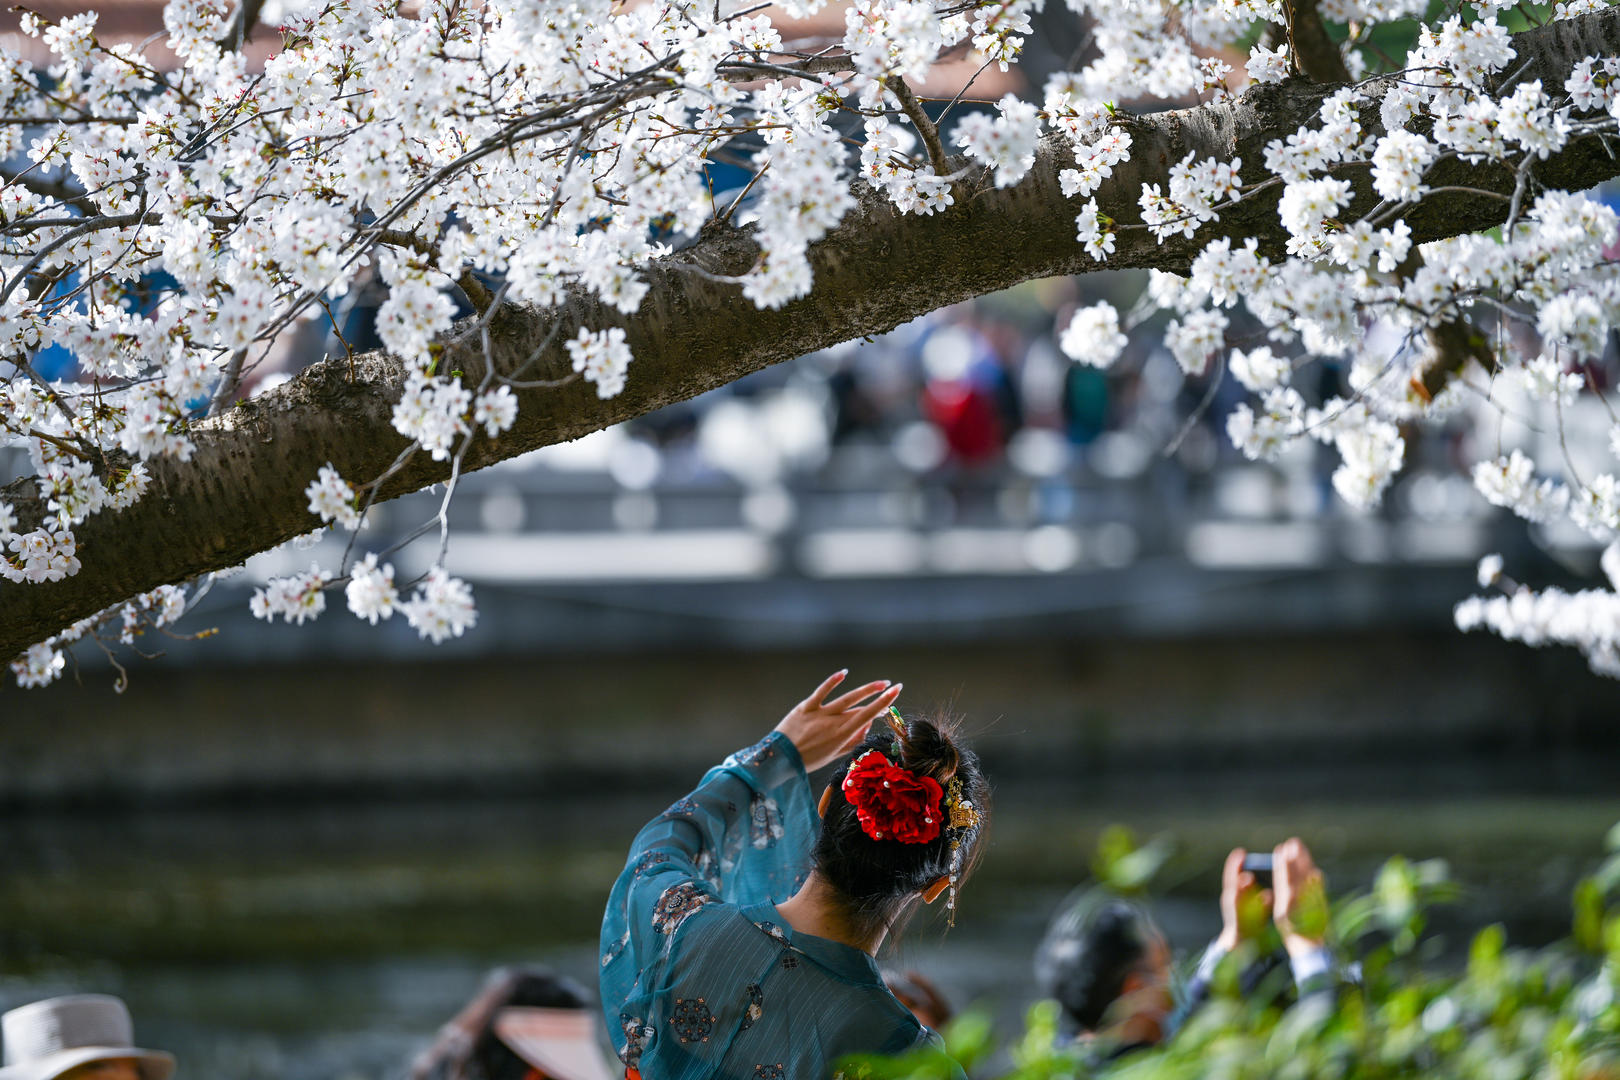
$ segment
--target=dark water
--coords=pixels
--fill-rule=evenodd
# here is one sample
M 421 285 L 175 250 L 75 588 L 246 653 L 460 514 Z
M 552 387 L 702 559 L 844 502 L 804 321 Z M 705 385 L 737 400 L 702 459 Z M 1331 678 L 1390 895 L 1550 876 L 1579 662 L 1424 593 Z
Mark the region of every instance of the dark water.
M 543 961 L 594 986 L 594 936 L 603 898 L 635 828 L 679 792 L 686 781 L 673 777 L 591 799 L 546 797 L 394 802 L 264 803 L 140 812 L 17 813 L 0 825 L 0 1007 L 60 992 L 100 990 L 123 994 L 134 1008 L 139 1040 L 179 1052 L 182 1077 L 393 1077 L 475 990 L 490 967 L 514 961 Z M 1565 932 L 1570 884 L 1597 861 L 1604 833 L 1620 816 L 1610 763 L 1512 756 L 1353 766 L 1317 777 L 1308 770 L 1225 769 L 1162 775 L 1126 769 L 1109 781 L 1000 783 L 993 849 L 963 898 L 957 928 L 945 937 L 919 921 L 896 962 L 933 977 L 958 1005 L 976 1001 L 1012 1017 L 1029 1001 L 1028 958 L 1047 915 L 1084 872 L 1099 830 L 1112 821 L 1177 838 L 1178 853 L 1161 876 L 1158 914 L 1182 953 L 1196 951 L 1215 927 L 1214 879 L 1221 854 L 1233 844 L 1265 845 L 1296 831 L 1312 843 L 1336 893 L 1364 885 L 1387 852 L 1446 859 L 1470 891 L 1462 907 L 1438 922 L 1455 946 L 1472 927 L 1500 919 L 1521 943 L 1541 943 Z

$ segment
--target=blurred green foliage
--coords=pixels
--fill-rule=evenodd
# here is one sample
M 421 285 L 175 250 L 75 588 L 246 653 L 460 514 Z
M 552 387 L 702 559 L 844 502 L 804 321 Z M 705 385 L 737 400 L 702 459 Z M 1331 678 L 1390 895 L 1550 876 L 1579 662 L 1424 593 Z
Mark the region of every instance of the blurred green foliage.
M 1095 881 L 1120 895 L 1130 896 L 1146 894 L 1158 875 L 1175 852 L 1174 840 L 1167 835 L 1156 836 L 1145 844 L 1139 845 L 1133 830 L 1118 824 L 1103 828 L 1098 840 L 1097 850 L 1090 864 Z
M 1572 933 L 1567 939 L 1540 949 L 1511 948 L 1501 925 L 1488 926 L 1475 934 L 1461 970 L 1433 970 L 1427 930 L 1430 907 L 1459 897 L 1443 861 L 1412 862 L 1398 856 L 1386 861 L 1368 891 L 1339 900 L 1330 912 L 1333 941 L 1345 964 L 1359 963 L 1360 979 L 1333 999 L 1314 998 L 1292 1008 L 1240 996 L 1233 979 L 1216 979 L 1213 998 L 1166 1044 L 1100 1064 L 1062 1035 L 1059 1005 L 1045 1000 L 1028 1009 L 1023 1032 L 1009 1038 L 996 1032 L 983 1014 L 970 1011 L 944 1031 L 947 1054 L 925 1049 L 899 1058 L 860 1058 L 844 1063 L 845 1080 L 950 1080 L 959 1062 L 969 1077 L 1005 1080 L 1059 1080 L 1102 1075 L 1127 1080 L 1384 1080 L 1391 1077 L 1478 1080 L 1620 1080 L 1620 824 L 1608 833 L 1606 859 L 1574 889 Z M 1141 850 L 1127 832 L 1110 830 L 1101 841 L 1095 868 L 1102 884 L 1152 879 L 1142 871 L 1156 856 L 1131 857 Z

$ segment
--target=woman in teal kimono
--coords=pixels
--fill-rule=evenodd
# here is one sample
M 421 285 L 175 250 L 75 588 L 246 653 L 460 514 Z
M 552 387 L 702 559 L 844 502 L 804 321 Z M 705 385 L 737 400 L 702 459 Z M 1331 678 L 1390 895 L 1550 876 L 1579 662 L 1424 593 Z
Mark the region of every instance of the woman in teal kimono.
M 972 867 L 987 820 L 988 789 L 975 757 L 934 721 L 902 721 L 892 706 L 902 687 L 878 681 L 830 699 L 847 672 L 838 672 L 792 710 L 765 739 L 710 770 L 696 789 L 642 829 L 609 898 L 601 937 L 601 998 L 610 1034 L 631 1080 L 826 1080 L 839 1058 L 856 1053 L 895 1054 L 936 1039 L 885 987 L 873 955 L 917 906 L 955 889 Z M 806 773 L 844 757 L 817 806 Z

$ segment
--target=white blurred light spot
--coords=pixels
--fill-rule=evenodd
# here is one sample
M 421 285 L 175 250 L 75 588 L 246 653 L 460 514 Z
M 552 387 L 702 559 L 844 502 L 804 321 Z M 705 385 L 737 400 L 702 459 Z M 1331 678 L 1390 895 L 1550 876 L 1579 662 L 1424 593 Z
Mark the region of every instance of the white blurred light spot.
M 709 464 L 745 483 L 761 485 L 775 481 L 781 474 L 781 462 L 772 444 L 750 405 L 734 400 L 725 400 L 715 404 L 700 420 L 698 435 L 699 451 Z
M 821 397 L 803 387 L 789 387 L 758 402 L 726 399 L 714 405 L 700 420 L 698 438 L 700 453 L 710 464 L 749 486 L 764 486 L 776 482 L 789 468 L 812 469 L 828 459 L 831 433 Z
M 973 528 L 952 528 L 939 530 L 928 538 L 928 561 L 933 570 L 948 574 L 1012 574 L 1025 572 L 1027 568 L 1020 531 L 1011 529 Z
M 831 437 L 826 408 L 822 396 L 803 387 L 790 385 L 764 401 L 759 412 L 759 420 L 782 459 L 796 469 L 813 469 L 824 463 L 828 457 Z
M 1071 529 L 1058 525 L 1044 525 L 1031 530 L 1024 536 L 1023 555 L 1028 564 L 1036 570 L 1048 573 L 1055 573 L 1069 569 L 1078 561 L 1081 551 L 1080 539 Z
M 649 493 L 638 491 L 629 491 L 616 496 L 612 505 L 612 516 L 615 523 L 619 528 L 629 531 L 644 531 L 652 529 L 658 521 L 659 511 L 656 497 Z
M 921 351 L 922 364 L 930 380 L 955 381 L 965 377 L 972 362 L 975 350 L 975 339 L 969 332 L 957 327 L 945 327 L 929 336 Z
M 646 490 L 655 482 L 661 470 L 662 456 L 659 450 L 650 443 L 637 439 L 625 439 L 612 449 L 608 459 L 609 470 L 614 480 L 623 487 L 635 491 Z
M 1444 492 L 1436 477 L 1431 474 L 1425 473 L 1413 477 L 1405 487 L 1406 502 L 1413 513 L 1421 518 L 1430 519 L 1442 516 L 1444 509 Z
M 594 533 L 536 534 L 514 537 L 463 534 L 457 537 L 447 557 L 447 568 L 453 575 L 477 582 L 728 580 L 764 578 L 774 572 L 776 559 L 771 543 L 755 535 L 735 530 L 677 530 L 654 533 Z M 421 544 L 421 551 L 409 550 L 401 555 L 403 575 L 424 571 L 431 553 Z
M 1275 508 L 1275 473 L 1263 466 L 1233 466 L 1214 478 L 1214 501 L 1219 512 L 1225 516 L 1243 518 L 1263 518 L 1271 516 Z
M 758 531 L 770 534 L 777 534 L 787 529 L 796 515 L 795 501 L 789 492 L 779 484 L 747 492 L 741 500 L 740 514 L 745 524 Z
M 1186 549 L 1189 560 L 1197 565 L 1214 568 L 1240 568 L 1317 566 L 1326 559 L 1325 531 L 1313 523 L 1262 523 L 1204 522 L 1192 526 L 1187 532 Z
M 1450 1030 L 1454 1027 L 1460 1011 L 1455 1002 L 1448 995 L 1434 999 L 1421 1015 L 1421 1026 L 1427 1033 L 1437 1035 Z
M 627 437 L 619 427 L 610 427 L 587 435 L 576 440 L 540 448 L 525 457 L 532 461 L 537 461 L 558 472 L 593 472 L 606 470 L 614 448 Z
M 896 458 L 904 468 L 915 473 L 927 472 L 939 466 L 945 459 L 946 445 L 942 436 L 933 425 L 923 421 L 914 421 L 907 424 L 896 433 L 893 442 L 893 450 Z
M 526 520 L 526 510 L 522 496 L 517 490 L 510 488 L 500 488 L 489 493 L 482 501 L 480 508 L 480 521 L 486 531 L 498 533 L 514 533 L 521 530 Z
M 1008 446 L 1008 456 L 1014 467 L 1029 476 L 1045 478 L 1055 477 L 1061 474 L 1069 463 L 1070 453 L 1069 445 L 1064 436 L 1054 430 L 1039 428 L 1024 428 L 1012 437 Z
M 809 575 L 819 577 L 874 577 L 911 574 L 921 569 L 923 561 L 923 545 L 916 533 L 895 529 L 841 529 L 824 531 L 807 536 L 800 550 L 800 561 Z
M 1403 492 L 1407 506 L 1415 516 L 1427 520 L 1456 520 L 1481 516 L 1483 503 L 1468 480 L 1458 476 L 1444 476 L 1429 471 L 1413 477 L 1405 486 Z

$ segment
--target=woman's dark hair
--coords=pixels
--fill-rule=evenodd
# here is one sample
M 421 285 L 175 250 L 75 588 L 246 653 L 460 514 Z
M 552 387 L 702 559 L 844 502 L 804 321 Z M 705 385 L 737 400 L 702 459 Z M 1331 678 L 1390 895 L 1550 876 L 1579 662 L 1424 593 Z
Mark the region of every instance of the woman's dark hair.
M 956 846 L 958 889 L 977 865 L 988 824 L 990 791 L 976 756 L 956 741 L 956 723 L 943 715 L 935 720 L 913 719 L 906 722 L 903 735 L 897 735 L 883 718 L 876 722 L 861 745 L 837 769 L 831 779 L 832 794 L 813 855 L 816 871 L 842 895 L 853 930 L 868 935 L 884 929 L 892 940 L 897 938 L 914 908 L 918 894 L 936 880 L 953 872 L 953 842 Z M 891 762 L 920 776 L 933 777 L 944 789 L 953 779 L 961 781 L 961 796 L 979 812 L 977 824 L 960 828 L 945 828 L 929 843 L 902 843 L 891 839 L 877 840 L 866 835 L 852 806 L 845 797 L 842 785 L 852 760 L 873 749 L 882 752 Z

